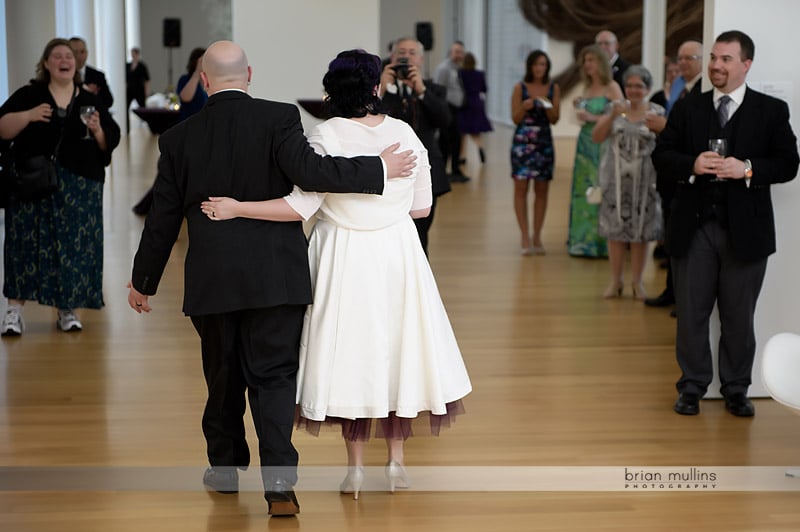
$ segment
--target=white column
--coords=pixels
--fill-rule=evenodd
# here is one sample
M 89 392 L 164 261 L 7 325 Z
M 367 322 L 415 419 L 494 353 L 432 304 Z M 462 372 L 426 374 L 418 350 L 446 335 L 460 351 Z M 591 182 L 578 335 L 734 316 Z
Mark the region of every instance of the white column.
M 86 62 L 91 65 L 96 65 L 94 45 L 95 37 L 94 22 L 95 18 L 94 5 L 94 0 L 56 0 L 55 4 L 56 20 L 56 34 L 60 37 L 68 39 L 74 36 L 81 37 L 86 41 L 89 54 Z
M 141 31 L 140 4 L 140 0 L 125 0 L 125 25 L 126 47 L 126 54 L 129 54 L 131 48 L 136 47 L 141 48 Z M 127 59 L 130 56 L 126 55 Z
M 94 0 L 95 24 L 95 30 L 96 66 L 105 73 L 110 88 L 114 97 L 114 102 L 111 111 L 124 132 L 125 120 L 125 105 L 126 101 L 125 88 L 125 65 L 127 56 L 125 34 L 125 9 L 124 0 Z
M 8 78 L 9 92 L 11 93 L 29 82 L 35 75 L 35 68 L 48 41 L 56 35 L 55 14 L 55 7 L 54 0 L 42 0 L 35 2 L 12 1 L 6 3 L 6 34 L 8 50 Z
M 642 64 L 651 72 L 653 79 L 652 88 L 659 88 L 663 86 L 664 76 L 664 64 L 667 14 L 667 0 L 648 0 L 643 3 L 642 59 Z

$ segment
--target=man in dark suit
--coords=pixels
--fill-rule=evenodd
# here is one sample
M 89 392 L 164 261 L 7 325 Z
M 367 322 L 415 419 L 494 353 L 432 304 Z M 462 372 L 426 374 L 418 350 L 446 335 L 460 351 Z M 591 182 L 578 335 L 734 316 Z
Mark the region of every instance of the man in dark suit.
M 317 156 L 307 144 L 295 106 L 257 99 L 246 94 L 251 74 L 244 51 L 232 42 L 220 41 L 207 49 L 201 77 L 210 98 L 203 109 L 159 137 L 160 156 L 152 206 L 148 215 L 134 262 L 128 300 L 133 310 L 150 312 L 149 299 L 155 292 L 184 218 L 188 225 L 189 246 L 185 262 L 184 313 L 189 316 L 201 339 L 202 361 L 209 395 L 202 421 L 210 466 L 203 483 L 220 492 L 238 491 L 238 468 L 247 468 L 250 458 L 243 421 L 246 388 L 257 433 L 266 498 L 272 515 L 293 515 L 300 510 L 292 488 L 297 479 L 297 453 L 291 442 L 301 327 L 306 306 L 312 301 L 306 242 L 300 222 L 282 223 L 243 219 L 214 223 L 201 212 L 200 203 L 210 196 L 230 196 L 245 201 L 278 198 L 290 193 L 294 183 L 310 191 L 382 193 L 385 178 L 410 175 L 409 152 L 391 154 L 398 145 L 391 146 L 378 157 L 339 158 Z
M 613 79 L 617 82 L 621 89 L 624 86 L 623 81 L 623 73 L 631 65 L 618 54 L 618 40 L 615 34 L 608 30 L 603 30 L 598 33 L 595 38 L 595 43 L 603 49 L 607 53 L 612 72 Z
M 770 185 L 789 181 L 796 176 L 799 161 L 795 136 L 790 126 L 788 107 L 785 102 L 750 89 L 744 82 L 754 56 L 754 43 L 745 33 L 729 30 L 718 36 L 711 51 L 708 74 L 714 90 L 679 100 L 671 112 L 666 127 L 659 137 L 652 157 L 660 179 L 674 179 L 676 186 L 665 242 L 672 261 L 678 316 L 675 354 L 683 374 L 677 383 L 679 395 L 673 409 L 682 416 L 699 414 L 699 401 L 714 377 L 709 337 L 709 317 L 716 302 L 721 323 L 719 350 L 719 377 L 727 411 L 736 416 L 754 416 L 754 408 L 747 396 L 755 353 L 754 312 L 766 269 L 768 256 L 777 250 Z M 727 150 L 724 156 L 709 149 L 709 139 L 726 138 Z
M 420 42 L 410 37 L 403 37 L 394 42 L 390 63 L 384 67 L 381 78 L 380 93 L 384 106 L 384 110 L 388 115 L 406 122 L 411 126 L 427 150 L 431 169 L 433 203 L 428 217 L 414 219 L 424 251 L 428 253 L 428 234 L 433 221 L 437 197 L 452 190 L 445 172 L 445 163 L 439 144 L 436 139 L 438 132 L 449 125 L 451 117 L 444 87 L 429 80 L 423 80 L 422 69 L 424 62 L 424 48 Z
M 93 68 L 86 64 L 88 56 L 88 51 L 85 40 L 76 36 L 69 40 L 76 62 L 76 68 L 80 73 L 84 88 L 98 96 L 107 109 L 113 105 L 113 97 L 103 72 Z

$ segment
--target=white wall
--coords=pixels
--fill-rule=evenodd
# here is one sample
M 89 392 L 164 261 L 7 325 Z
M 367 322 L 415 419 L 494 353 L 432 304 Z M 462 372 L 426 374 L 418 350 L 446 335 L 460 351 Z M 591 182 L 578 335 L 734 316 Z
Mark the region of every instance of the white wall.
M 322 79 L 329 63 L 338 52 L 348 49 L 361 48 L 380 55 L 384 47 L 379 37 L 380 0 L 304 0 L 300 2 L 285 2 L 281 0 L 233 0 L 233 39 L 245 49 L 254 74 L 250 90 L 252 96 L 293 103 L 298 99 L 322 97 Z M 303 111 L 303 120 L 307 129 L 315 121 Z
M 424 0 L 380 0 L 378 14 L 380 22 L 379 43 L 380 41 L 380 54 L 383 58 L 388 55 L 387 46 L 389 42 L 405 36 L 416 37 L 416 22 L 431 22 L 433 27 L 433 48 L 425 53 L 425 70 L 426 77 L 431 75 L 436 65 L 443 60 L 447 53 L 452 40 L 452 20 L 445 18 L 444 2 Z
M 757 9 L 751 0 L 705 0 L 704 44 L 704 71 L 707 71 L 708 56 L 715 37 L 724 31 L 734 29 L 742 31 L 749 35 L 755 43 L 754 61 L 747 77 L 747 86 L 770 93 L 779 87 L 790 107 L 791 124 L 796 136 L 800 130 L 800 73 L 792 57 L 796 22 L 800 17 L 800 4 L 794 0 L 768 0 L 758 3 Z M 776 333 L 786 331 L 800 333 L 800 284 L 797 280 L 797 269 L 800 262 L 800 237 L 796 229 L 800 224 L 800 179 L 789 183 L 773 186 L 772 191 L 777 230 L 777 253 L 769 258 L 767 273 L 755 316 L 758 354 L 753 372 L 753 384 L 749 394 L 756 396 L 768 395 L 760 378 L 760 354 L 767 340 Z M 704 91 L 711 88 L 706 74 L 704 78 Z M 718 334 L 718 325 L 712 336 Z M 717 346 L 712 343 L 715 354 Z
M 179 77 L 184 73 L 191 50 L 197 47 L 207 47 L 212 41 L 232 39 L 231 20 L 231 0 L 140 0 L 141 40 L 142 59 L 148 67 L 151 78 L 150 89 L 155 92 L 162 92 L 170 85 L 175 86 Z M 181 20 L 181 47 L 170 49 L 163 46 L 163 18 L 176 18 Z M 255 31 L 260 31 L 261 23 L 260 19 L 252 18 L 249 23 Z M 270 7 L 269 12 L 278 11 L 273 7 L 284 2 L 268 1 L 260 2 Z M 168 79 L 170 54 L 172 58 L 172 79 Z M 294 28 L 296 37 L 305 33 Z M 294 2 L 286 2 L 288 9 Z M 264 40 L 265 32 L 262 36 L 262 44 Z

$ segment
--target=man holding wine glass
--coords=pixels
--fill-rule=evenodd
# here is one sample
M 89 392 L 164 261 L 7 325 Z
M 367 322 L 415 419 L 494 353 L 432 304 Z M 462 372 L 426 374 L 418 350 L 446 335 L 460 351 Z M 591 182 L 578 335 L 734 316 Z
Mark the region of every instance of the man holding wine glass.
M 749 417 L 755 414 L 752 402 L 747 398 L 755 352 L 754 312 L 766 270 L 768 256 L 777 251 L 770 185 L 789 181 L 796 176 L 799 161 L 795 136 L 790 126 L 788 105 L 783 101 L 748 88 L 745 80 L 754 58 L 754 43 L 745 33 L 733 30 L 720 34 L 713 45 L 708 66 L 708 75 L 714 89 L 696 96 L 679 100 L 672 109 L 666 127 L 658 139 L 653 159 L 660 180 L 670 181 L 676 188 L 666 232 L 666 245 L 672 261 L 677 311 L 676 355 L 682 374 L 677 383 L 678 397 L 673 409 L 680 415 L 699 414 L 699 400 L 705 394 L 714 374 L 709 337 L 709 318 L 716 302 L 721 323 L 719 350 L 719 375 L 726 408 L 734 416 Z

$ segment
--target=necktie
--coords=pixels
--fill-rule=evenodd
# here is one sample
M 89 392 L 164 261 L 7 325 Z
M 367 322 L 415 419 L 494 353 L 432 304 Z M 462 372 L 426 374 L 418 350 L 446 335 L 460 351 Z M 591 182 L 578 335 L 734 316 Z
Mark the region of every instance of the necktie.
M 729 118 L 728 111 L 728 105 L 731 99 L 728 95 L 723 95 L 719 100 L 717 111 L 719 122 L 721 127 L 725 127 L 726 123 L 727 123 Z

